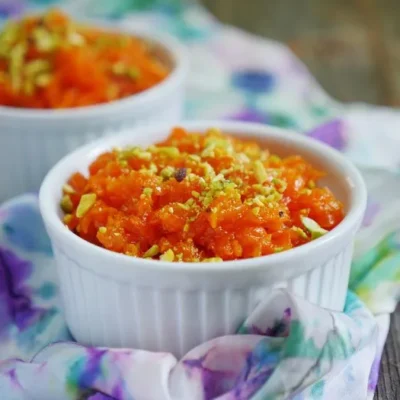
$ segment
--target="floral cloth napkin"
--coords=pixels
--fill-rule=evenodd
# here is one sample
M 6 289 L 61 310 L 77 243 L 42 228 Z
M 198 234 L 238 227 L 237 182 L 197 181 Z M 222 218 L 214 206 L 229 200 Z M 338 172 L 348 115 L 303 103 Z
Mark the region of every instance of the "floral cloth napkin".
M 39 214 L 36 195 L 26 195 L 10 201 L 0 208 L 0 398 L 6 400 L 108 400 L 229 400 L 330 399 L 357 400 L 372 398 L 377 382 L 380 359 L 389 324 L 389 313 L 393 311 L 400 294 L 400 205 L 396 200 L 400 195 L 399 175 L 400 155 L 398 151 L 400 116 L 394 111 L 359 105 L 343 106 L 326 95 L 301 63 L 283 46 L 219 24 L 197 5 L 171 0 L 82 0 L 46 1 L 0 0 L 0 16 L 6 18 L 26 11 L 57 3 L 76 15 L 111 19 L 118 24 L 155 29 L 175 35 L 187 45 L 191 63 L 187 101 L 187 118 L 222 118 L 261 122 L 298 130 L 341 151 L 361 168 L 369 189 L 369 203 L 363 226 L 358 236 L 345 312 L 338 313 L 319 308 L 283 290 L 274 291 L 248 317 L 236 335 L 217 338 L 192 350 L 180 361 L 172 355 L 128 349 L 85 348 L 74 342 L 67 330 L 60 307 L 57 279 L 50 245 Z

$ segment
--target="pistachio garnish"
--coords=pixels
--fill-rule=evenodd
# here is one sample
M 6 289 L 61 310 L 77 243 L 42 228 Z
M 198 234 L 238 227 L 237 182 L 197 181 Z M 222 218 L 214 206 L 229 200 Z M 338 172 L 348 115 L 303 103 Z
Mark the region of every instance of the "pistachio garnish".
M 52 77 L 50 74 L 40 74 L 34 79 L 35 85 L 42 88 L 47 86 L 50 84 Z
M 302 216 L 301 220 L 306 229 L 311 233 L 311 237 L 313 240 L 318 238 L 328 233 L 328 231 L 321 227 L 317 222 L 312 219 L 311 218 Z
M 151 148 L 154 152 L 162 154 L 172 158 L 178 157 L 180 153 L 179 149 L 176 147 L 169 147 L 163 146 L 165 147 L 153 147 Z
M 254 162 L 254 170 L 257 181 L 261 184 L 262 184 L 268 180 L 268 176 L 265 168 L 263 164 L 260 160 L 258 160 Z
M 152 245 L 143 255 L 143 257 L 147 258 L 151 258 L 159 254 L 159 246 L 157 245 Z
M 173 250 L 170 249 L 168 250 L 160 256 L 160 260 L 169 262 L 173 262 L 175 258 L 175 254 L 174 254 Z
M 76 192 L 75 191 L 72 186 L 66 183 L 67 184 L 64 184 L 62 188 L 64 193 L 68 194 L 72 194 Z
M 97 198 L 96 194 L 92 193 L 88 193 L 90 194 L 83 194 L 81 198 L 78 206 L 76 211 L 76 215 L 78 218 L 82 218 L 92 207 L 95 203 Z
M 73 204 L 69 195 L 64 195 L 61 200 L 60 205 L 62 210 L 66 213 L 71 213 L 73 209 Z

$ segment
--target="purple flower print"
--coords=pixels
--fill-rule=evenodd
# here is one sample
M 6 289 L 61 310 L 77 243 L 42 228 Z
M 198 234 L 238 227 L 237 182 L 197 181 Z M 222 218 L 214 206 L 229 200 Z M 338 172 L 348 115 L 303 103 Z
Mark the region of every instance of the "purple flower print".
M 193 370 L 194 369 L 198 370 L 201 374 L 201 378 L 203 383 L 204 391 L 204 396 L 205 400 L 210 400 L 215 398 L 221 395 L 230 389 L 235 379 L 236 375 L 236 371 L 224 370 L 214 370 L 208 367 L 206 360 L 208 356 L 208 353 L 199 359 L 186 360 L 183 362 L 186 367 Z
M 27 278 L 31 275 L 32 269 L 32 264 L 28 261 L 21 259 L 11 251 L 0 247 L 0 335 L 9 324 L 15 324 L 20 330 L 24 330 L 36 322 L 43 315 L 44 310 L 33 306 L 31 299 L 31 290 L 26 283 Z
M 7 18 L 14 17 L 19 15 L 22 14 L 22 13 L 24 9 L 24 5 L 22 0 L 0 0 L 0 18 L 6 19 Z
M 368 388 L 370 392 L 374 392 L 376 388 L 378 380 L 381 358 L 381 354 L 379 354 L 374 360 L 373 364 L 371 368 L 370 375 L 369 374 Z
M 284 337 L 288 336 L 290 327 L 291 317 L 291 308 L 285 309 L 283 314 L 282 319 L 276 321 L 274 326 L 265 328 L 265 330 L 253 325 L 249 328 L 246 329 L 246 334 L 252 334 L 264 336 L 275 337 Z
M 339 119 L 335 119 L 328 122 L 324 124 L 319 126 L 312 131 L 308 132 L 308 136 L 318 140 L 332 147 L 337 150 L 343 150 L 346 144 L 346 140 L 344 130 L 344 125 L 343 121 Z

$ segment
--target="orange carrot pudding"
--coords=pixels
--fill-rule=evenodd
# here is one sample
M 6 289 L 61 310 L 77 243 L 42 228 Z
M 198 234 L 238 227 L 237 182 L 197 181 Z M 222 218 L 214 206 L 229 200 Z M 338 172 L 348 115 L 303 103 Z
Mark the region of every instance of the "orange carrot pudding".
M 181 128 L 175 128 L 165 141 L 144 149 L 137 147 L 118 149 L 100 155 L 89 167 L 89 178 L 75 172 L 64 186 L 61 207 L 65 213 L 64 222 L 70 230 L 85 240 L 110 250 L 132 256 L 169 261 L 204 262 L 250 258 L 280 252 L 306 243 L 323 235 L 341 222 L 344 217 L 343 206 L 327 188 L 317 187 L 316 181 L 325 174 L 313 168 L 308 162 L 298 155 L 281 158 L 261 148 L 255 142 L 240 140 L 224 134 L 217 129 L 210 129 L 206 134 L 190 133 Z
M 0 105 L 15 107 L 49 109 L 68 108 L 100 104 L 123 98 L 143 91 L 156 85 L 165 79 L 169 73 L 169 69 L 157 58 L 151 45 L 139 38 L 123 34 L 112 33 L 88 26 L 77 24 L 62 13 L 54 10 L 40 16 L 31 16 L 18 21 L 11 21 L 6 24 L 0 34 Z

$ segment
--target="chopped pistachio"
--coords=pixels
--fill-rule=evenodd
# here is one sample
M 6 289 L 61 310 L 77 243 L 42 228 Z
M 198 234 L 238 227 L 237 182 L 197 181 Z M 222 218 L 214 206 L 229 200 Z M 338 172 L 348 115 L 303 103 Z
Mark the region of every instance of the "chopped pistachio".
M 160 173 L 161 177 L 165 179 L 171 178 L 175 173 L 175 168 L 170 166 L 166 166 L 168 167 L 163 168 Z
M 196 191 L 192 191 L 191 193 L 193 197 L 198 198 L 199 198 L 200 194 Z
M 66 213 L 71 213 L 73 209 L 73 204 L 69 195 L 64 195 L 61 200 L 60 205 L 61 209 Z
M 63 221 L 65 224 L 69 224 L 70 223 L 72 219 L 72 215 L 70 214 L 66 214 L 63 219 Z
M 215 152 L 214 151 L 215 147 L 214 145 L 210 145 L 206 147 L 205 147 L 203 151 L 201 152 L 201 156 L 204 157 L 213 157 L 215 156 Z
M 140 77 L 140 72 L 138 68 L 134 67 L 130 67 L 127 72 L 128 77 L 135 80 L 136 79 Z
M 95 203 L 97 198 L 96 194 L 92 193 L 88 193 L 90 194 L 83 194 L 81 198 L 78 206 L 76 211 L 76 215 L 78 218 L 82 218 L 91 208 Z
M 272 155 L 269 157 L 269 161 L 275 163 L 279 163 L 281 160 L 282 159 L 278 156 L 276 155 Z
M 209 152 L 211 155 L 216 148 L 217 148 L 225 150 L 228 154 L 233 152 L 233 147 L 231 142 L 228 138 L 218 137 L 213 136 L 215 137 L 210 137 L 206 139 L 205 144 L 205 148 L 202 153 L 202 156 L 207 157 Z M 219 129 L 218 132 L 220 132 Z
M 277 247 L 274 249 L 274 253 L 278 253 L 283 251 L 285 249 L 282 247 Z
M 42 88 L 47 86 L 50 84 L 52 77 L 52 75 L 50 74 L 40 74 L 34 79 L 35 85 Z
M 260 211 L 260 207 L 255 207 L 252 209 L 252 213 L 256 216 L 258 216 Z
M 33 76 L 43 72 L 49 71 L 51 68 L 50 62 L 46 60 L 42 60 L 38 59 L 40 60 L 34 60 L 29 62 L 25 65 L 24 70 L 25 74 L 29 76 Z
M 282 194 L 275 190 L 274 190 L 267 196 L 266 197 L 266 201 L 270 203 L 271 202 L 276 202 L 282 199 Z
M 113 64 L 111 68 L 112 68 L 112 72 L 116 75 L 123 75 L 127 73 L 127 67 L 124 63 L 120 62 L 116 62 L 118 63 Z
M 250 161 L 249 157 L 244 153 L 238 153 L 236 157 L 237 160 L 242 163 L 249 163 Z
M 214 230 L 217 226 L 217 215 L 215 211 L 213 211 L 210 215 L 210 225 Z
M 254 170 L 257 181 L 261 184 L 267 181 L 268 180 L 268 176 L 264 166 L 262 162 L 259 160 L 258 160 L 254 162 Z
M 153 190 L 150 188 L 144 188 L 143 190 L 143 194 L 146 196 L 150 197 L 152 194 Z
M 173 262 L 175 258 L 175 255 L 172 249 L 169 249 L 160 256 L 160 260 L 169 262 Z
M 143 257 L 147 257 L 151 258 L 159 254 L 159 246 L 157 245 L 153 245 L 144 253 Z
M 179 156 L 180 152 L 178 148 L 176 147 L 170 147 L 164 146 L 166 147 L 156 147 L 155 146 L 154 151 L 172 158 Z
M 111 85 L 107 88 L 107 95 L 108 99 L 112 100 L 118 98 L 119 93 L 119 89 L 117 85 L 113 84 L 109 84 Z
M 313 189 L 317 186 L 316 185 L 314 180 L 310 180 L 308 183 L 308 187 L 309 189 Z
M 212 181 L 215 182 L 222 181 L 224 180 L 224 176 L 223 174 L 219 174 L 213 178 Z
M 272 181 L 272 183 L 276 185 L 278 188 L 279 192 L 283 193 L 286 189 L 287 187 L 287 183 L 283 179 L 275 178 Z
M 186 204 L 184 204 L 179 202 L 177 203 L 176 203 L 179 208 L 180 206 L 180 208 L 185 210 L 189 210 L 191 208 Z
M 295 226 L 291 228 L 293 230 L 291 231 L 297 232 L 300 236 L 301 237 L 304 239 L 308 238 L 307 237 L 307 235 L 304 231 L 304 230 L 298 227 Z
M 157 173 L 158 171 L 158 170 L 157 166 L 153 163 L 151 163 L 148 169 L 151 173 Z
M 263 196 L 258 195 L 254 197 L 253 202 L 253 203 L 259 205 L 257 206 L 263 207 L 264 205 L 263 199 L 264 201 L 266 200 L 264 196 Z
M 202 261 L 204 262 L 223 262 L 223 259 L 219 257 L 213 257 L 211 258 L 207 258 Z
M 22 43 L 18 43 L 11 49 L 10 54 L 9 71 L 11 79 L 11 83 L 13 90 L 17 92 L 21 89 L 22 85 L 22 69 L 24 61 L 25 54 L 27 50 L 26 44 Z
M 203 168 L 204 168 L 205 176 L 211 178 L 215 176 L 215 172 L 213 168 L 209 163 L 206 162 L 202 164 Z
M 105 234 L 107 232 L 107 228 L 105 227 L 100 227 L 99 230 L 100 233 Z
M 25 95 L 29 96 L 33 95 L 34 91 L 34 84 L 30 81 L 28 80 L 23 82 L 23 91 Z
M 151 153 L 147 151 L 145 151 L 139 147 L 130 147 L 132 148 L 127 148 L 123 150 L 117 150 L 119 160 L 120 159 L 128 159 L 133 157 L 141 159 L 141 160 L 150 161 L 152 157 Z
M 197 155 L 193 154 L 191 154 L 187 157 L 192 161 L 199 162 L 201 161 L 201 157 Z
M 317 222 L 310 218 L 302 216 L 301 220 L 306 229 L 311 233 L 311 236 L 312 240 L 316 239 L 328 233 L 328 231 L 321 227 Z
M 186 232 L 188 232 L 190 227 L 188 223 L 185 223 L 184 228 L 183 226 L 183 231 Z
M 301 190 L 300 193 L 300 194 L 304 194 L 309 196 L 310 195 L 312 194 L 312 190 L 308 188 L 305 188 Z
M 5 23 L 1 36 L 0 40 L 3 42 L 7 44 L 12 44 L 17 41 L 20 32 L 20 28 L 17 22 L 15 21 L 10 20 Z
M 33 32 L 33 37 L 35 41 L 36 47 L 39 51 L 45 52 L 49 52 L 54 50 L 57 46 L 57 40 L 56 36 L 52 34 L 44 28 L 40 27 L 37 27 Z
M 27 51 L 27 47 L 26 44 L 21 42 L 22 43 L 18 43 L 11 49 L 10 54 L 10 59 L 11 63 L 17 64 L 18 66 L 22 66 L 23 64 L 24 57 Z
M 67 41 L 72 45 L 77 46 L 82 46 L 85 44 L 85 40 L 84 37 L 77 32 L 70 32 L 67 37 Z
M 172 215 L 174 212 L 174 211 L 173 207 L 170 206 L 168 209 L 168 210 Z
M 24 68 L 24 70 L 25 74 L 29 76 L 33 76 L 43 72 L 47 72 L 51 69 L 51 65 L 49 61 L 42 59 L 37 59 L 27 63 Z

